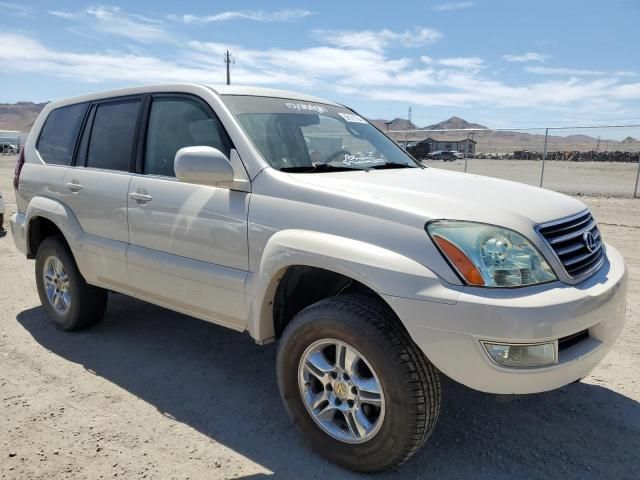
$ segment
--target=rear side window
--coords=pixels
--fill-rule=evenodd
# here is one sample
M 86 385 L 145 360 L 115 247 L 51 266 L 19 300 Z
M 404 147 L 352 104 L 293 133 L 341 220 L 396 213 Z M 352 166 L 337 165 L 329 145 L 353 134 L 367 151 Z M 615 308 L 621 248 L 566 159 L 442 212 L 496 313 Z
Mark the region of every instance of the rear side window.
M 66 165 L 71 164 L 77 137 L 86 111 L 89 103 L 83 103 L 59 108 L 51 111 L 40 134 L 37 145 L 37 150 L 44 161 L 49 164 Z
M 208 146 L 216 148 L 229 156 L 231 144 L 224 129 L 219 121 L 206 106 L 197 101 L 184 98 L 155 98 L 152 103 L 149 119 L 145 152 L 144 173 L 149 174 L 168 176 L 175 176 L 174 165 L 175 154 L 181 148 L 191 146 Z
M 113 170 L 128 171 L 132 157 L 136 132 L 136 127 L 140 103 L 140 99 L 121 101 L 98 104 L 94 114 L 89 143 L 86 156 L 86 166 L 96 168 Z

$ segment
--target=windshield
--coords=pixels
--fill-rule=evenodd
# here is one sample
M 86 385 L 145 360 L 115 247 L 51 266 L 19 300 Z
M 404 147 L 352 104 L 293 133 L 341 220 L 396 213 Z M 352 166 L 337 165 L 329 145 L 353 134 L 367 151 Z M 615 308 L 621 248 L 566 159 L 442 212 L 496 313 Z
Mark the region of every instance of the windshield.
M 238 120 L 256 147 L 271 166 L 279 170 L 302 173 L 387 168 L 419 168 L 418 164 L 397 145 L 364 119 L 344 107 L 281 98 L 233 95 L 224 95 L 223 100 Z

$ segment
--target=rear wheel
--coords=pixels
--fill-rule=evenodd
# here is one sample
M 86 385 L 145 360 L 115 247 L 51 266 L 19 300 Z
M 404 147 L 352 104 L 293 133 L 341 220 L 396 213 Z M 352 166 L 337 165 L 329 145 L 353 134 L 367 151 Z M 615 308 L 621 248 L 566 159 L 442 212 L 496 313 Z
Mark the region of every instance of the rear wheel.
M 360 295 L 344 295 L 320 301 L 300 312 L 286 329 L 279 346 L 277 364 L 279 388 L 288 413 L 311 447 L 332 461 L 350 469 L 366 472 L 379 471 L 398 465 L 406 460 L 422 445 L 433 429 L 439 412 L 441 393 L 437 371 L 412 341 L 404 328 L 389 307 L 377 299 Z
M 40 245 L 36 255 L 35 269 L 37 289 L 41 302 L 49 317 L 57 328 L 68 331 L 76 330 L 89 327 L 97 323 L 103 318 L 107 303 L 107 291 L 87 284 L 79 271 L 72 255 L 62 237 L 58 236 L 47 237 Z

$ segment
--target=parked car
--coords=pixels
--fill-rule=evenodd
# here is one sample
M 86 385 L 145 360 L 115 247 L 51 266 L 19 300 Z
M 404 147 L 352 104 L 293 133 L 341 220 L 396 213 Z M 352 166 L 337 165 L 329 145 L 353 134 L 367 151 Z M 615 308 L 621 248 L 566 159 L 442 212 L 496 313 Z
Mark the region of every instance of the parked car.
M 123 89 L 48 103 L 34 124 L 15 169 L 17 213 L 11 217 L 12 236 L 19 250 L 35 262 L 35 282 L 43 306 L 54 325 L 63 330 L 81 330 L 102 320 L 111 290 L 246 333 L 258 343 L 279 342 L 276 368 L 280 394 L 291 419 L 311 446 L 332 461 L 356 471 L 377 471 L 403 463 L 422 445 L 432 432 L 441 407 L 440 374 L 475 389 L 496 394 L 525 394 L 555 389 L 584 378 L 603 358 L 620 335 L 624 320 L 627 275 L 622 257 L 614 247 L 604 243 L 595 218 L 580 200 L 523 184 L 424 167 L 354 111 L 331 101 L 285 91 L 243 87 L 182 84 Z M 246 384 L 248 402 L 254 385 Z
M 5 143 L 0 143 L 0 153 L 4 154 L 5 155 L 14 155 L 18 153 L 19 149 L 18 145 L 13 144 L 4 142 Z
M 438 150 L 427 154 L 427 158 L 436 160 L 451 161 L 455 161 L 457 157 L 456 154 L 458 153 L 454 151 L 444 151 Z

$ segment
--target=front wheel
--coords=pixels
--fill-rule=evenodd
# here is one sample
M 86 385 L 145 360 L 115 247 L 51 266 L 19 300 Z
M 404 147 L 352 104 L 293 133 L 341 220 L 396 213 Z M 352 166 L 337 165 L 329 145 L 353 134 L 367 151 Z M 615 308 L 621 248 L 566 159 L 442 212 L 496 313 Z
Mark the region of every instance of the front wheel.
M 344 295 L 320 301 L 299 313 L 285 330 L 278 349 L 277 370 L 281 395 L 290 416 L 312 448 L 335 463 L 350 469 L 365 472 L 379 471 L 396 466 L 407 460 L 425 441 L 433 429 L 439 413 L 441 393 L 437 371 L 412 341 L 406 331 L 390 308 L 377 299 L 361 295 Z

